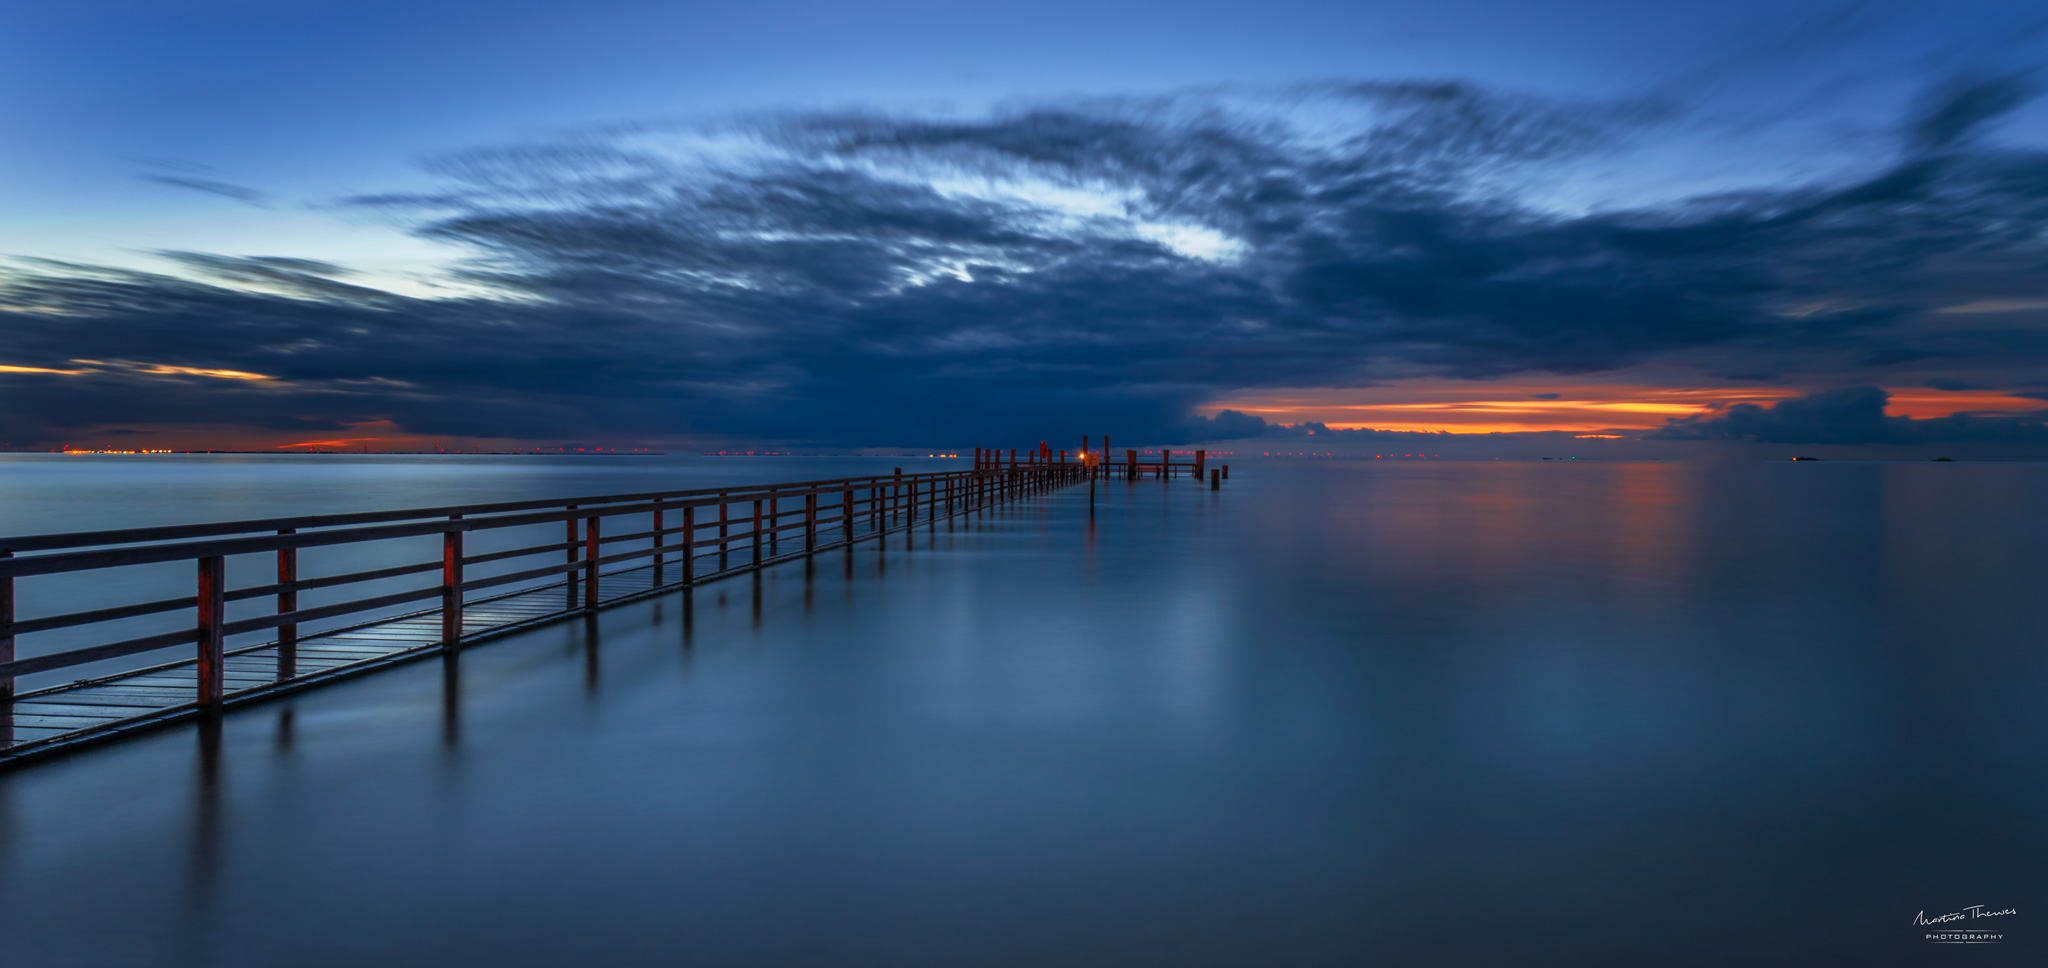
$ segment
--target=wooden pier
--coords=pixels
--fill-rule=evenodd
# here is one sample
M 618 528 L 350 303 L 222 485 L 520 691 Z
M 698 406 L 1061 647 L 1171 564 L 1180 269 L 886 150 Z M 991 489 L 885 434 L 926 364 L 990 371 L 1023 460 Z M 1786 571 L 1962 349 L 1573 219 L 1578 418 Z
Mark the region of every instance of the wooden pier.
M 1020 460 L 1016 451 L 977 450 L 972 469 L 748 486 L 0 538 L 0 767 L 204 716 L 573 616 L 946 521 L 1094 478 L 1200 475 L 1204 461 L 1106 461 L 1104 452 L 1056 453 L 1044 444 Z M 63 582 L 117 599 L 113 604 L 53 614 L 25 615 L 40 582 Z M 130 656 L 147 663 L 65 683 L 16 691 L 17 679 Z M 301 565 L 339 549 L 338 560 L 378 559 L 378 566 L 307 578 Z M 192 594 L 135 602 L 168 579 L 164 569 L 182 569 Z M 52 635 L 80 646 L 17 658 L 22 643 L 53 642 Z

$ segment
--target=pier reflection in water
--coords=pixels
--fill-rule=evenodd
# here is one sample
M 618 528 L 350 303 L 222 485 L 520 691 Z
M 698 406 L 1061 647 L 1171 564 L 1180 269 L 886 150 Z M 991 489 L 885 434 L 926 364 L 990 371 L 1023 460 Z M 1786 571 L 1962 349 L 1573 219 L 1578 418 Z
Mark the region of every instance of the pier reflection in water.
M 1232 492 L 1144 480 L 1083 489 L 601 614 L 269 705 L 0 775 L 0 941 L 7 965 L 1386 964 L 1900 963 L 1918 952 L 1912 912 L 1981 902 L 2038 910 L 2048 845 L 2048 738 L 2035 715 L 2048 661 L 2032 644 L 2048 562 L 2048 469 L 2036 466 L 1275 464 L 1240 470 Z M 1759 916 L 1791 898 L 1797 916 Z

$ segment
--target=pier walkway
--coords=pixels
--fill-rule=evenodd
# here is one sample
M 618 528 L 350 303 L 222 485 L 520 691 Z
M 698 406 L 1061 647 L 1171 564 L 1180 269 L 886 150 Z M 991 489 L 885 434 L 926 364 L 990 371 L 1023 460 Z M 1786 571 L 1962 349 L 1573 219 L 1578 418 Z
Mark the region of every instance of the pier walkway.
M 1024 461 L 981 450 L 970 470 L 797 482 L 782 484 L 0 538 L 0 768 L 272 698 L 550 622 L 969 515 L 1119 470 L 1136 477 L 1135 459 L 1112 471 L 1096 454 L 1072 461 L 1042 445 Z M 93 677 L 17 690 L 20 681 L 89 664 Z M 41 601 L 94 607 L 16 617 Z M 301 567 L 322 556 L 339 573 L 302 578 Z M 109 661 L 131 656 L 153 663 L 103 672 Z M 17 658 L 22 641 L 63 648 Z M 255 572 L 259 582 L 231 588 L 229 576 Z

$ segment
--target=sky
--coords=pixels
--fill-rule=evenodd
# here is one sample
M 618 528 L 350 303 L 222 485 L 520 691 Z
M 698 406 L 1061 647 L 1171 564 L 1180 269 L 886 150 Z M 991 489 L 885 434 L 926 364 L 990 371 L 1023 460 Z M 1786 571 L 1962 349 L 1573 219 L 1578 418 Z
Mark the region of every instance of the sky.
M 1259 447 L 1678 455 L 1747 447 L 1908 456 L 2048 457 L 2048 107 L 2040 96 L 2048 17 L 2032 3 L 1307 3 L 645 3 L 26 0 L 0 10 L 0 448 L 437 449 L 591 446 L 961 449 L 1097 432 L 1137 446 L 1235 440 Z

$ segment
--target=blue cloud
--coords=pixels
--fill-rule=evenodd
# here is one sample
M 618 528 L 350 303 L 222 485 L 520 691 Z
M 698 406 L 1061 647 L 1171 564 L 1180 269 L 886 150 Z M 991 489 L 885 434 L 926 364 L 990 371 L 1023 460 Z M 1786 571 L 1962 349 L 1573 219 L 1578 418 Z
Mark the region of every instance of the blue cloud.
M 1920 419 L 1885 414 L 1889 394 L 1878 387 L 1849 387 L 1778 402 L 1769 407 L 1745 403 L 1730 406 L 1724 413 L 1670 420 L 1667 426 L 1646 436 L 1652 439 L 1679 440 L 1735 439 L 1769 443 L 1870 445 L 1884 444 L 1998 442 L 2048 442 L 2048 409 L 2031 415 L 2005 416 L 1958 414 L 1942 418 Z

